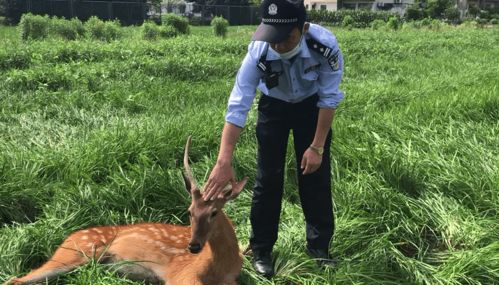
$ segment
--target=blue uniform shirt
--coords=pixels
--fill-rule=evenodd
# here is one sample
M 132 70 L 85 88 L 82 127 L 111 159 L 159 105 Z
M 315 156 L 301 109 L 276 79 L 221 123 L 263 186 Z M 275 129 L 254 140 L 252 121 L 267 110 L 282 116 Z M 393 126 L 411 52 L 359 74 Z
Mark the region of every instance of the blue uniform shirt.
M 317 93 L 319 97 L 317 107 L 335 109 L 343 98 L 343 94 L 339 89 L 343 71 L 343 59 L 335 36 L 328 30 L 318 25 L 310 24 L 310 28 L 301 41 L 300 52 L 293 61 L 281 60 L 279 54 L 272 50 L 267 42 L 254 41 L 249 44 L 247 53 L 238 72 L 234 86 L 229 99 L 227 111 L 225 117 L 226 121 L 240 127 L 244 127 L 247 118 L 247 114 L 253 102 L 257 88 L 266 96 L 270 96 L 288 102 L 295 103 Z M 266 59 L 270 62 L 272 71 L 279 72 L 279 85 L 269 90 L 263 80 L 264 73 L 257 67 L 260 57 L 267 51 Z M 338 52 L 338 67 L 333 69 L 325 56 L 309 49 L 306 42 L 309 37 L 332 49 L 332 53 Z

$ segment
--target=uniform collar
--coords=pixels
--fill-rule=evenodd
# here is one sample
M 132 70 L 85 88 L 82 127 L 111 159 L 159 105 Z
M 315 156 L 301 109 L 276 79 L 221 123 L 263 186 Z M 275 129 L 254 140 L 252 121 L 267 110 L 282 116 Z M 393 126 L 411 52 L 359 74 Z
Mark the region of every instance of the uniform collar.
M 311 58 L 310 50 L 309 49 L 306 42 L 306 34 L 301 40 L 301 45 L 300 49 L 301 51 L 299 55 L 297 56 L 304 58 Z M 270 43 L 269 46 L 266 58 L 269 61 L 276 60 L 280 60 L 280 57 L 278 53 L 271 49 L 270 48 Z

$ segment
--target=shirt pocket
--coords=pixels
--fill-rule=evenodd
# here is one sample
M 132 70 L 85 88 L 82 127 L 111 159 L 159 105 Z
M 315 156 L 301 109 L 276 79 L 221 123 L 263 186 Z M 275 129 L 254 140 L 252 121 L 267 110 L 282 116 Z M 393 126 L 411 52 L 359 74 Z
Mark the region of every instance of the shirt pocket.
M 317 71 L 312 70 L 302 74 L 302 79 L 308 81 L 315 81 L 317 80 L 319 75 Z

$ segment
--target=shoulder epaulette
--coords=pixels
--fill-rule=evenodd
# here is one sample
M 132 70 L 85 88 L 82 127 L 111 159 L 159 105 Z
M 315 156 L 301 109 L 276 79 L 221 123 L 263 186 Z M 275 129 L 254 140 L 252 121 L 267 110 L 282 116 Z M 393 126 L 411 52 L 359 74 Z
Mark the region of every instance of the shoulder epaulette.
M 333 70 L 334 71 L 338 70 L 340 68 L 339 59 L 339 51 L 338 49 L 335 53 L 333 50 L 334 49 L 329 47 L 312 38 L 310 38 L 306 40 L 306 41 L 308 48 L 320 54 L 326 59 L 330 66 Z
M 271 67 L 270 62 L 266 60 L 268 49 L 268 45 L 267 47 L 260 57 L 257 64 L 257 68 L 264 73 L 267 74 L 271 72 Z

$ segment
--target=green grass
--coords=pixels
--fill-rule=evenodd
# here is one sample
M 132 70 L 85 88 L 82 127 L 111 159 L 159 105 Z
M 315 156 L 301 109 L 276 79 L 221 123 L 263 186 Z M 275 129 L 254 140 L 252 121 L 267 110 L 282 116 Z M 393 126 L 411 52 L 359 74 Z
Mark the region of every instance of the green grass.
M 277 276 L 270 281 L 257 277 L 246 259 L 239 284 L 498 284 L 499 276 L 499 75 L 499 29 L 446 28 L 437 31 L 405 29 L 397 32 L 334 29 L 345 57 L 345 75 L 342 87 L 346 94 L 335 119 L 332 153 L 336 221 L 337 227 L 331 250 L 341 262 L 337 270 L 320 270 L 304 253 L 305 229 L 294 177 L 294 158 L 290 152 L 279 236 L 275 251 Z M 205 179 L 216 159 L 227 99 L 254 27 L 231 27 L 226 39 L 215 38 L 210 27 L 192 27 L 190 36 L 150 42 L 142 39 L 139 28 L 124 28 L 124 38 L 114 42 L 46 40 L 22 43 L 15 28 L 0 27 L 0 209 L 0 281 L 25 273 L 47 259 L 62 240 L 74 230 L 93 225 L 133 223 L 146 221 L 187 224 L 186 210 L 189 203 L 181 175 L 183 147 L 187 136 L 193 135 L 191 156 L 192 166 L 199 182 Z M 255 110 L 253 109 L 236 150 L 234 164 L 238 177 L 249 176 L 253 184 L 256 169 Z M 92 263 L 59 278 L 56 284 L 134 284 L 114 275 L 103 266 Z M 247 246 L 250 231 L 249 214 L 251 191 L 250 187 L 236 200 L 225 207 L 235 224 L 241 247 Z

